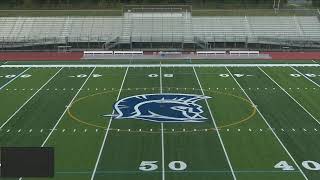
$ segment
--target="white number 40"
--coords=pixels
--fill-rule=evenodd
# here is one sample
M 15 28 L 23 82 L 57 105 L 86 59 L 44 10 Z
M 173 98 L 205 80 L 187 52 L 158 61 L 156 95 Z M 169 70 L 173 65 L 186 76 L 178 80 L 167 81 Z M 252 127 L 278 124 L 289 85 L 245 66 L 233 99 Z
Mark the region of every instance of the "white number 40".
M 139 170 L 144 171 L 153 171 L 157 169 L 158 169 L 158 164 L 157 166 L 158 161 L 142 161 L 139 167 Z M 181 171 L 186 169 L 187 168 L 187 164 L 185 162 L 181 161 L 173 161 L 169 163 L 168 166 L 171 170 L 177 171 Z
M 286 171 L 294 170 L 294 167 L 289 165 L 286 161 L 281 161 L 275 165 L 274 168 L 278 168 L 283 170 Z
M 303 167 L 308 170 L 315 171 L 319 171 L 320 169 L 320 164 L 318 162 L 307 160 L 309 161 L 303 161 L 302 164 Z M 294 167 L 290 165 L 285 161 L 281 161 L 275 165 L 274 168 L 278 168 L 283 170 L 285 171 L 289 171 L 294 170 Z

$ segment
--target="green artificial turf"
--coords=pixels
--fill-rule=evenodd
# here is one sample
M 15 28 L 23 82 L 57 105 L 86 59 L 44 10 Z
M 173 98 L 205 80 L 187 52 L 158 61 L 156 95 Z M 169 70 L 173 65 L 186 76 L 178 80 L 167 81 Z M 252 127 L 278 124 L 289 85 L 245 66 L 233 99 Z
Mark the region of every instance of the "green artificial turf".
M 232 179 L 245 180 L 302 180 L 306 178 L 314 180 L 320 179 L 320 159 L 319 148 L 320 114 L 319 110 L 320 94 L 320 67 L 163 67 L 159 65 L 158 67 L 60 67 L 43 68 L 0 67 L 0 126 L 3 125 L 0 131 L 0 146 L 47 146 L 55 148 L 55 173 L 54 180 L 122 180 L 126 179 L 135 180 L 207 180 L 211 179 L 224 180 Z M 160 123 L 134 119 L 115 119 L 110 116 L 103 116 L 114 114 L 113 105 L 117 100 L 131 96 L 158 93 L 194 94 L 209 96 L 209 99 L 197 101 L 203 110 L 202 116 L 208 118 L 202 122 L 192 123 L 190 122 Z M 149 160 L 156 168 L 151 171 L 142 171 L 140 165 Z M 274 166 L 282 161 L 283 166 L 284 160 L 290 167 L 288 171 Z M 186 168 L 181 169 L 180 163 L 185 164 Z M 39 178 L 22 178 L 30 180 Z M 20 75 L 19 77 L 9 75 Z

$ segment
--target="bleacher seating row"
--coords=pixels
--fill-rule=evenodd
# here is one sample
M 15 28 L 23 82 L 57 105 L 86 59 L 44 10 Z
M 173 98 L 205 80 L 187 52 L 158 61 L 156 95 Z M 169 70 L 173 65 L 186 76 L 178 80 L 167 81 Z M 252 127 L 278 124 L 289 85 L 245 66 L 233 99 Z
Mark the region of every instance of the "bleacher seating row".
M 24 42 L 30 40 L 42 40 L 47 41 L 54 39 L 63 42 L 67 40 L 70 42 L 107 42 L 113 40 L 116 36 L 123 42 L 133 41 L 134 42 L 180 42 L 193 41 L 195 37 L 202 40 L 216 42 L 222 41 L 227 42 L 232 42 L 243 41 L 244 39 L 271 38 L 314 40 L 320 41 L 320 22 L 316 16 L 252 16 L 248 17 L 236 16 L 229 17 L 225 16 L 201 17 L 181 16 L 146 16 L 144 17 L 134 16 L 132 17 L 0 17 L 0 40 L 6 42 Z

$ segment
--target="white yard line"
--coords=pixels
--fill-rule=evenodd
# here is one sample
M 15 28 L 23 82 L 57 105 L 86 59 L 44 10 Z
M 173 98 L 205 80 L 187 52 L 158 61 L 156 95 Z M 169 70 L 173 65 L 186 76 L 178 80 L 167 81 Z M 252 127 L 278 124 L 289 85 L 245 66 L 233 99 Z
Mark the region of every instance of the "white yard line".
M 109 121 L 106 131 L 103 141 L 103 142 L 100 149 L 95 165 L 94 169 L 91 176 L 91 180 L 93 180 L 95 176 L 99 162 L 105 145 L 108 135 L 108 133 L 110 129 L 113 118 L 113 116 L 111 116 L 109 120 Z M 126 71 L 123 78 L 121 86 L 118 93 L 116 101 L 117 100 L 119 100 L 123 86 L 128 72 L 129 67 L 127 67 Z M 114 110 L 113 109 L 112 114 L 114 114 Z
M 222 139 L 217 125 L 214 119 L 213 114 L 210 107 L 208 102 L 206 98 L 205 100 L 206 104 L 210 115 L 215 128 L 217 132 L 218 137 L 220 141 L 222 147 L 226 158 L 232 174 L 234 180 L 236 180 L 237 179 L 234 172 L 233 168 L 228 155 L 227 153 Z M 196 71 L 194 67 L 193 66 L 193 70 L 197 80 L 202 93 L 202 95 L 206 95 L 205 94 L 202 87 L 201 83 L 199 79 Z
M 297 67 L 320 67 L 320 64 L 316 64 L 312 63 L 314 64 L 163 64 L 160 66 L 165 67 L 258 67 L 288 67 L 292 66 Z M 0 68 L 13 67 L 118 67 L 122 68 L 133 67 L 158 67 L 161 65 L 159 64 L 108 64 L 77 64 L 79 65 L 73 64 L 75 65 L 4 65 L 0 66 Z
M 165 124 L 161 123 L 161 140 L 162 152 L 161 150 L 162 154 L 162 180 L 165 180 L 165 159 L 164 144 L 164 125 Z M 159 67 L 160 71 L 159 75 L 160 77 L 160 93 L 163 93 L 163 89 L 162 84 L 163 86 L 162 79 L 162 70 L 161 61 L 160 63 L 160 67 L 159 65 L 160 69 Z
M 163 89 L 162 86 L 162 66 L 161 61 L 159 65 L 160 73 L 160 92 L 161 94 L 163 90 L 161 89 Z
M 300 72 L 300 71 L 293 67 L 291 67 L 291 68 L 300 74 L 311 82 L 315 85 L 319 87 L 320 87 L 320 85 L 319 84 L 315 82 L 304 74 Z
M 164 153 L 165 155 L 164 148 L 164 123 L 161 123 L 161 137 L 162 153 L 162 180 L 165 180 L 165 157 Z
M 31 68 L 32 67 L 28 67 L 28 68 L 12 79 L 2 86 L 0 87 L 0 91 L 1 90 L 13 81 L 19 77 Z
M 282 87 L 273 79 L 262 69 L 259 67 L 258 68 L 272 81 L 284 92 L 295 102 L 310 116 L 320 125 L 320 123 L 307 109 L 303 106 L 293 97 Z
M 284 145 L 278 136 L 275 132 L 273 128 L 270 125 L 266 119 L 262 114 L 258 108 L 257 106 L 255 107 L 257 111 L 269 128 L 271 130 L 273 134 L 281 145 L 291 159 L 299 170 L 305 179 L 308 180 L 308 179 L 305 174 L 290 153 Z M 237 84 L 238 86 L 246 96 L 250 102 L 254 105 L 253 101 L 252 100 L 248 95 L 246 92 L 239 83 L 233 75 L 226 66 L 225 68 L 226 68 L 228 72 Z
M 53 128 L 51 130 L 44 142 L 42 143 L 41 147 L 43 147 L 46 143 L 58 125 L 67 111 L 70 106 L 78 95 L 82 89 L 85 85 L 86 83 L 89 79 L 93 73 L 96 68 L 94 68 L 88 76 L 82 85 L 77 92 L 68 105 L 65 110 L 60 117 Z
M 61 69 L 58 71 L 46 82 L 26 101 L 8 118 L 0 127 L 1 130 L 16 114 L 31 100 L 40 90 L 42 90 L 57 74 L 64 68 L 59 68 Z
M 89 76 L 86 79 L 75 95 L 67 107 L 58 120 L 54 127 L 53 127 L 48 135 L 42 144 L 41 147 L 43 147 L 46 143 L 56 128 L 60 122 L 64 115 L 67 111 L 69 107 L 75 99 L 80 92 L 81 90 L 89 79 L 93 73 L 96 68 L 94 68 L 91 72 Z M 22 177 L 20 177 L 19 180 L 22 180 Z

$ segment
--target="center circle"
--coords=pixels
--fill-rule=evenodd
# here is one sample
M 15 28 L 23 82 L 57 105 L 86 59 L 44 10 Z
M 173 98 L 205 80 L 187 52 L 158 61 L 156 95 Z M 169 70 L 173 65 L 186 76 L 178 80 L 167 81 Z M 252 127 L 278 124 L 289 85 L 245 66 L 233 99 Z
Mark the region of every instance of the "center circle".
M 115 95 L 119 93 L 119 90 L 112 90 L 108 91 L 105 91 L 91 94 L 77 99 L 68 107 L 67 112 L 70 118 L 82 124 L 93 127 L 98 128 L 106 129 L 107 128 L 105 121 L 103 121 L 105 124 L 100 123 L 91 121 L 89 119 L 93 119 L 93 117 L 86 117 L 82 114 L 81 116 L 81 111 L 76 112 L 78 106 L 90 108 L 95 107 L 92 101 L 97 100 L 103 101 L 104 98 L 107 98 L 107 96 L 111 96 L 110 98 L 116 97 Z M 233 102 L 235 102 L 239 106 L 245 106 L 246 112 L 247 113 L 236 119 L 230 120 L 231 119 L 226 120 L 222 120 L 218 118 L 214 119 L 219 122 L 217 125 L 218 129 L 226 128 L 244 123 L 252 118 L 256 113 L 256 109 L 254 105 L 249 100 L 237 95 L 229 93 L 207 89 L 202 89 L 205 95 L 209 96 L 212 95 L 212 101 L 218 98 L 223 102 L 223 101 L 227 102 L 227 100 L 237 100 Z M 134 88 L 122 89 L 121 92 L 126 92 L 131 95 L 142 94 L 141 91 L 146 91 L 150 92 L 150 90 L 158 92 L 159 88 Z M 166 88 L 162 88 L 171 91 L 180 91 L 176 93 L 182 93 L 181 91 L 183 90 L 187 92 L 193 91 L 197 94 L 201 93 L 201 89 L 189 88 L 184 88 L 168 87 Z M 103 113 L 108 110 L 108 107 L 102 107 L 104 112 L 101 111 L 101 114 L 97 114 L 97 116 L 102 117 Z M 223 106 L 228 106 L 229 104 L 222 103 Z M 234 107 L 228 107 L 231 111 Z M 212 117 L 207 117 L 209 121 Z M 135 94 L 134 91 L 139 91 Z M 210 102 L 207 103 L 210 104 Z M 112 107 L 112 105 L 109 106 Z

